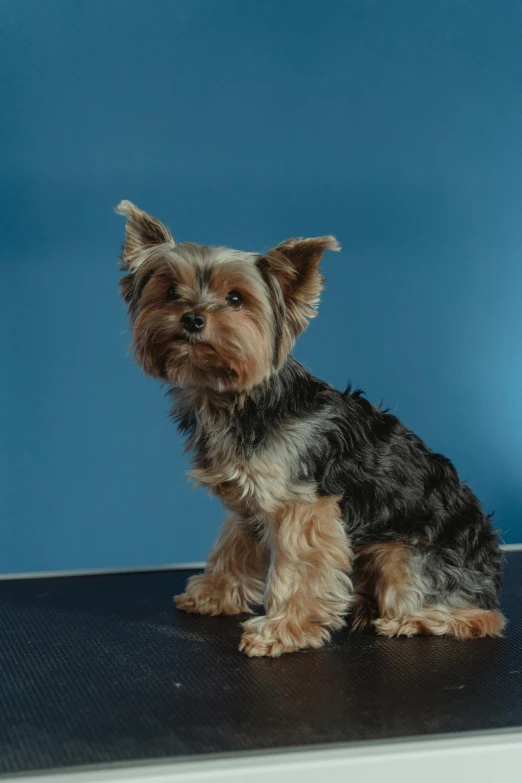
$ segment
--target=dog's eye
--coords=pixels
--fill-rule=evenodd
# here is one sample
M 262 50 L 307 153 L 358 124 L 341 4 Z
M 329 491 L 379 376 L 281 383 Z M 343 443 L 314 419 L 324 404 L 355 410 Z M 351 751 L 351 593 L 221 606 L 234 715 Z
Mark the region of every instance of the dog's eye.
M 241 309 L 243 302 L 243 298 L 239 292 L 232 290 L 227 295 L 225 300 L 228 306 L 235 310 Z
M 171 302 L 176 300 L 178 298 L 176 286 L 173 285 L 168 288 L 167 295 L 167 301 Z

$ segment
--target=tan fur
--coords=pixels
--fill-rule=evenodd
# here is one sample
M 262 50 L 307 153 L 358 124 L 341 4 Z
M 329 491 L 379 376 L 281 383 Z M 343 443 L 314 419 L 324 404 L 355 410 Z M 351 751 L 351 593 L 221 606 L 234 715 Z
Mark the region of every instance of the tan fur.
M 426 605 L 418 614 L 402 617 L 376 620 L 374 624 L 378 633 L 383 636 L 450 635 L 460 640 L 489 636 L 501 636 L 506 621 L 501 614 L 493 611 L 474 608 L 450 609 L 444 606 Z
M 137 359 L 148 374 L 161 378 L 166 376 L 172 382 L 187 388 L 213 389 L 221 394 L 229 389 L 244 392 L 268 379 L 271 369 L 272 324 L 266 294 L 253 270 L 251 254 L 246 254 L 241 263 L 230 252 L 230 257 L 216 251 L 208 286 L 198 285 L 197 270 L 204 266 L 209 249 L 204 248 L 197 251 L 199 264 L 190 261 L 191 247 L 185 243 L 169 247 L 164 245 L 143 251 L 138 258 L 139 274 L 122 279 L 122 292 L 126 299 L 132 298 L 133 291 L 150 271 L 154 273 L 141 296 L 133 325 L 133 345 Z M 191 310 L 204 313 L 207 321 L 204 335 L 181 340 L 180 316 Z M 226 296 L 233 286 L 244 295 L 244 306 L 237 312 L 226 306 Z M 176 287 L 177 301 L 167 301 L 167 292 L 171 286 Z
M 241 395 L 268 380 L 275 366 L 279 366 L 291 349 L 296 338 L 314 314 L 323 282 L 317 265 L 325 249 L 339 250 L 336 239 L 329 236 L 306 239 L 288 239 L 265 256 L 223 248 L 213 248 L 187 243 L 176 244 L 169 230 L 159 221 L 128 201 L 122 201 L 115 210 L 127 217 L 126 237 L 122 255 L 122 267 L 131 272 L 120 281 L 120 290 L 129 307 L 133 328 L 133 345 L 137 359 L 149 375 L 165 379 L 177 386 L 203 389 L 221 394 L 231 390 Z M 191 310 L 204 313 L 207 319 L 204 337 L 176 341 L 180 315 Z M 268 299 L 267 287 L 258 271 L 263 265 L 272 271 L 276 287 L 270 292 L 284 303 L 285 319 L 276 326 Z M 244 309 L 234 312 L 226 308 L 225 299 L 231 289 L 238 290 L 244 298 Z M 177 302 L 167 302 L 166 295 L 170 285 L 175 285 L 180 296 Z M 136 295 L 148 272 L 155 272 L 141 297 Z M 208 278 L 207 283 L 198 282 L 198 271 L 203 271 Z M 279 356 L 273 357 L 277 329 L 279 344 Z
M 349 554 L 336 499 L 316 501 L 314 487 L 301 484 L 294 487 L 294 502 L 290 502 L 291 485 L 286 470 L 288 451 L 283 447 L 292 448 L 292 432 L 281 432 L 280 448 L 275 452 L 269 452 L 246 463 L 238 461 L 225 439 L 218 437 L 209 443 L 212 469 L 192 469 L 191 475 L 211 488 L 228 507 L 245 517 L 253 516 L 263 533 L 271 559 L 270 577 L 264 601 L 268 619 L 256 617 L 243 633 L 241 648 L 249 655 L 277 655 L 307 646 L 319 646 L 329 638 L 329 631 L 321 626 L 322 621 L 334 628 L 342 626 L 341 616 L 348 606 L 349 580 L 335 567 L 349 569 Z M 332 603 L 322 607 L 320 598 L 313 602 L 304 588 L 312 583 L 305 573 L 316 568 L 315 576 L 323 583 L 323 592 L 332 587 Z M 295 594 L 286 611 L 283 592 L 289 585 L 295 587 Z M 256 634 L 261 634 L 264 641 L 260 642 Z M 331 616 L 337 607 L 338 617 Z M 309 501 L 301 501 L 300 497 L 308 497 Z
M 265 257 L 222 248 L 199 247 L 189 243 L 175 244 L 168 229 L 129 202 L 122 202 L 117 210 L 128 217 L 123 263 L 130 272 L 120 283 L 122 294 L 129 305 L 136 357 L 146 372 L 180 387 L 179 409 L 194 412 L 197 421 L 194 439 L 205 432 L 205 457 L 195 464 L 192 475 L 196 482 L 206 485 L 242 520 L 228 520 L 212 553 L 205 574 L 191 579 L 185 594 L 176 599 L 180 609 L 208 614 L 242 612 L 261 599 L 261 581 L 265 574 L 264 554 L 270 549 L 271 564 L 265 599 L 267 618 L 257 618 L 244 629 L 242 646 L 249 655 L 273 655 L 307 646 L 320 646 L 329 636 L 329 628 L 340 628 L 350 602 L 351 584 L 348 575 L 351 557 L 336 498 L 318 498 L 313 481 L 297 480 L 290 467 L 299 463 L 302 450 L 312 445 L 323 424 L 320 416 L 306 421 L 285 420 L 267 448 L 255 452 L 246 460 L 238 456 L 237 445 L 222 424 L 232 405 L 240 406 L 244 395 L 255 386 L 262 386 L 286 357 L 299 333 L 314 314 L 323 282 L 317 266 L 325 249 L 340 249 L 334 237 L 286 240 Z M 203 333 L 186 335 L 180 323 L 183 314 L 191 311 L 204 314 L 206 321 Z M 239 308 L 229 308 L 226 298 L 231 290 L 238 292 L 244 301 Z M 247 532 L 250 524 L 262 532 L 265 548 Z M 262 268 L 271 270 L 263 278 Z M 285 315 L 278 319 L 278 307 Z
M 316 502 L 315 484 L 303 481 L 295 482 L 289 472 L 289 466 L 298 459 L 300 451 L 307 442 L 312 442 L 316 432 L 322 425 L 321 419 L 286 421 L 280 427 L 270 447 L 253 456 L 247 461 L 238 459 L 233 441 L 226 438 L 218 428 L 212 426 L 215 413 L 206 409 L 205 423 L 210 432 L 206 442 L 209 466 L 195 466 L 190 473 L 197 483 L 208 486 L 214 494 L 218 495 L 226 505 L 237 513 L 249 517 L 254 516 L 261 520 L 274 513 L 280 508 L 297 501 Z
M 313 238 L 295 238 L 286 240 L 268 253 L 263 261 L 279 281 L 286 306 L 286 317 L 284 341 L 285 345 L 285 352 L 289 352 L 296 338 L 307 326 L 308 320 L 316 316 L 319 300 L 323 287 L 323 278 L 319 270 L 319 264 L 325 249 L 338 251 L 342 248 L 332 235 Z
M 174 241 L 170 232 L 160 221 L 144 212 L 129 201 L 123 200 L 116 208 L 116 212 L 127 217 L 126 230 L 126 236 L 122 254 L 122 267 L 136 269 L 139 264 L 140 256 L 145 248 L 165 243 L 174 245 Z
M 361 630 L 369 625 L 373 620 L 372 603 L 376 602 L 376 610 L 380 616 L 401 616 L 413 612 L 423 605 L 423 590 L 418 578 L 410 569 L 412 547 L 398 542 L 366 545 L 356 552 L 356 562 L 358 573 L 356 584 L 357 599 L 353 626 L 355 630 Z
M 341 519 L 337 498 L 318 498 L 314 503 L 298 502 L 283 507 L 268 521 L 267 536 L 271 550 L 271 561 L 264 603 L 267 616 L 254 618 L 245 623 L 240 649 L 250 656 L 274 656 L 308 647 L 319 647 L 330 637 L 330 630 L 342 627 L 351 599 L 351 583 L 347 573 L 351 566 L 351 552 Z
M 354 615 L 353 630 L 362 630 L 372 624 L 380 635 L 389 636 L 428 634 L 439 635 L 448 634 L 460 639 L 467 639 L 482 636 L 499 636 L 506 622 L 500 613 L 471 607 L 450 607 L 425 603 L 426 587 L 423 583 L 421 574 L 413 567 L 412 558 L 415 551 L 414 547 L 398 542 L 365 545 L 357 553 L 356 559 L 357 569 L 356 591 L 357 595 Z
M 178 413 L 196 454 L 192 477 L 220 498 L 236 517 L 228 519 L 210 556 L 205 574 L 191 578 L 184 594 L 175 598 L 179 609 L 206 614 L 247 612 L 264 599 L 266 615 L 246 621 L 240 647 L 249 655 L 276 655 L 307 647 L 320 647 L 334 629 L 341 627 L 354 598 L 349 574 L 353 558 L 341 517 L 338 498 L 318 497 L 316 483 L 301 470 L 307 450 L 312 450 L 328 413 L 318 411 L 303 419 L 285 416 L 255 448 L 238 440 L 233 418 L 247 404 L 256 404 L 256 393 L 283 364 L 298 336 L 315 315 L 323 283 L 318 264 L 325 250 L 340 249 L 333 236 L 286 240 L 265 255 L 184 243 L 176 244 L 168 228 L 126 200 L 116 210 L 128 218 L 121 264 L 127 273 L 120 282 L 121 294 L 128 304 L 136 358 L 147 373 L 177 388 Z M 429 576 L 424 584 L 417 548 L 397 542 L 364 546 L 357 554 L 357 593 L 354 628 L 374 625 L 380 634 L 449 633 L 460 638 L 501 633 L 503 620 L 498 614 L 460 605 L 456 599 L 449 607 L 429 604 Z M 200 331 L 183 328 L 183 315 L 200 315 Z
M 256 538 L 253 531 L 248 529 L 242 521 L 232 518 L 225 521 L 219 538 L 209 556 L 204 574 L 191 577 L 187 584 L 186 592 L 173 598 L 178 608 L 184 611 L 210 615 L 227 614 L 233 615 L 251 611 L 251 605 L 262 604 L 264 583 L 267 567 L 267 551 Z

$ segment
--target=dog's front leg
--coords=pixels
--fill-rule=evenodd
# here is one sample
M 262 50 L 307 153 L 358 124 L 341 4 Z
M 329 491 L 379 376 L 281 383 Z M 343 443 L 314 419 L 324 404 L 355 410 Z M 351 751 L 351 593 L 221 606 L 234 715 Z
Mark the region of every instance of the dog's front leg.
M 319 647 L 330 637 L 330 629 L 339 629 L 344 623 L 344 617 L 352 601 L 352 584 L 348 574 L 351 567 L 352 554 L 342 522 L 337 498 L 323 497 L 312 503 L 299 501 L 287 505 L 279 512 L 269 517 L 267 535 L 271 550 L 271 561 L 264 601 L 266 615 L 245 621 L 240 649 L 250 656 L 276 656 L 304 648 Z
M 204 573 L 190 578 L 184 593 L 174 597 L 177 607 L 184 611 L 208 615 L 229 614 L 238 614 L 251 611 L 250 606 L 262 603 L 267 566 L 267 553 L 248 523 L 233 517 L 226 520 L 219 536 L 208 558 L 207 565 Z

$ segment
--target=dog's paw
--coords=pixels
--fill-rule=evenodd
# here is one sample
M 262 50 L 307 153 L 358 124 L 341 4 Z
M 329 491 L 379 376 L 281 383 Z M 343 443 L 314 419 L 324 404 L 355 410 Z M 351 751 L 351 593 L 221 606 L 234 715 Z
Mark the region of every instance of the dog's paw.
M 174 601 L 178 609 L 186 612 L 207 615 L 214 615 L 226 614 L 231 615 L 244 613 L 250 610 L 244 599 L 241 586 L 222 575 L 217 577 L 207 574 L 191 577 L 188 582 L 186 592 L 174 597 Z
M 214 615 L 220 614 L 220 608 L 219 601 L 214 597 L 209 596 L 205 597 L 202 596 L 196 597 L 187 592 L 173 597 L 174 602 L 179 610 L 190 613 Z
M 266 656 L 271 657 L 278 657 L 283 654 L 294 652 L 301 649 L 321 647 L 331 637 L 328 629 L 323 626 L 309 622 L 302 626 L 286 617 L 280 618 L 270 618 L 262 616 L 250 619 L 243 624 L 244 631 L 242 635 L 239 649 L 250 657 Z
M 373 624 L 378 635 L 388 637 L 397 637 L 399 636 L 412 637 L 423 633 L 422 625 L 413 618 L 393 619 L 385 619 L 382 618 L 374 620 Z

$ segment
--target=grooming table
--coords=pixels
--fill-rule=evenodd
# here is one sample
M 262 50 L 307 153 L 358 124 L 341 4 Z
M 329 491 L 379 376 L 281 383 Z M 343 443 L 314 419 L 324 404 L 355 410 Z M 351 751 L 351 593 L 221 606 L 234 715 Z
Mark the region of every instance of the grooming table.
M 0 584 L 0 774 L 10 779 L 22 775 L 82 781 L 159 780 L 317 781 L 328 774 L 329 783 L 342 780 L 371 782 L 378 780 L 431 783 L 473 778 L 474 783 L 497 780 L 502 775 L 522 781 L 522 552 L 508 552 L 502 604 L 509 621 L 505 638 L 463 642 L 445 638 L 384 639 L 371 634 L 351 634 L 348 628 L 336 634 L 328 647 L 273 659 L 248 659 L 238 652 L 239 618 L 190 616 L 175 610 L 170 597 L 181 590 L 192 569 L 180 568 L 134 572 L 1 579 Z

